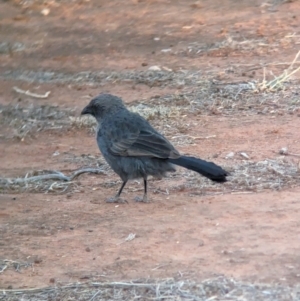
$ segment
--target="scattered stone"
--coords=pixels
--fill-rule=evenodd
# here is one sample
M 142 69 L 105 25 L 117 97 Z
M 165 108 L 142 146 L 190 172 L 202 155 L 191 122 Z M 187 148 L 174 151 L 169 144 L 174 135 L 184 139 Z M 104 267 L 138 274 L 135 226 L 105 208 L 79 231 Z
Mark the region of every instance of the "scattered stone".
M 34 261 L 35 264 L 40 264 L 42 261 L 42 259 L 40 258 L 35 258 Z
M 194 27 L 192 26 L 183 26 L 182 29 L 187 30 L 192 29 Z
M 279 154 L 286 155 L 288 154 L 288 148 L 286 147 L 284 147 L 279 150 Z
M 155 65 L 150 67 L 149 66 L 148 70 L 153 71 L 161 71 L 161 68 L 158 66 Z
M 226 159 L 232 159 L 235 155 L 235 153 L 233 152 L 231 152 L 227 154 L 225 158 Z
M 205 246 L 204 245 L 204 244 L 203 240 L 200 239 L 198 246 L 199 247 Z
M 59 151 L 55 151 L 52 155 L 52 156 L 56 156 L 60 155 L 60 152 Z
M 49 15 L 50 11 L 50 9 L 46 8 L 44 8 L 41 12 L 41 14 L 45 16 Z
M 248 153 L 242 152 L 239 154 L 246 159 L 250 159 L 248 155 L 246 154 Z
M 164 67 L 161 68 L 166 71 L 170 72 L 174 71 L 172 69 L 164 66 Z

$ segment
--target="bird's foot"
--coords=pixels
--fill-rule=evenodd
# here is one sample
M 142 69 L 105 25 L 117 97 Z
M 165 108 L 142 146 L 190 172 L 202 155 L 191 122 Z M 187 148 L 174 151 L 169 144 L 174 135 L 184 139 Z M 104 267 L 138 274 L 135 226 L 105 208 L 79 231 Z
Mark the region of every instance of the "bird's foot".
M 137 196 L 133 199 L 137 202 L 140 202 L 149 203 L 149 201 L 147 197 L 147 195 L 142 196 L 144 197 L 139 197 Z
M 115 197 L 111 197 L 107 199 L 106 200 L 107 203 L 122 203 L 122 204 L 126 203 L 128 204 L 127 200 L 123 199 L 119 196 L 113 196 Z

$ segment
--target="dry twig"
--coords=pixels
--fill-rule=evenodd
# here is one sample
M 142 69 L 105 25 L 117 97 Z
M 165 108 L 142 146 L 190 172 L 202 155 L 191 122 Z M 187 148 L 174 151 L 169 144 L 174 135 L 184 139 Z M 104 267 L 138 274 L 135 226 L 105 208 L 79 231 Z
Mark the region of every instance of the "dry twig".
M 13 90 L 17 92 L 17 93 L 24 94 L 31 97 L 43 99 L 48 98 L 49 94 L 50 96 L 51 91 L 48 91 L 44 94 L 39 94 L 33 93 L 28 90 L 26 91 L 21 89 L 17 87 L 13 87 Z
M 74 179 L 80 175 L 84 173 L 89 173 L 102 174 L 105 172 L 99 168 L 85 168 L 74 171 L 70 176 L 66 176 L 66 175 L 59 171 L 37 171 L 38 175 L 29 177 L 28 174 L 23 178 L 17 178 L 13 179 L 9 178 L 0 178 L 0 189 L 5 189 L 12 190 L 21 189 L 23 188 L 27 190 L 36 191 L 45 191 L 47 192 L 57 190 L 63 192 L 67 190 L 69 184 L 72 184 Z M 65 182 L 67 183 L 60 183 Z

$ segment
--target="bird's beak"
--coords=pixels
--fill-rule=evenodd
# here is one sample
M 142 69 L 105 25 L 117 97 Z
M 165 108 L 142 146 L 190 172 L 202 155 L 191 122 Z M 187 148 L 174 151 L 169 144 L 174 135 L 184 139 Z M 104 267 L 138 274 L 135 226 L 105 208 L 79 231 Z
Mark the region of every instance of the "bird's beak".
M 81 115 L 92 114 L 92 112 L 89 106 L 87 106 L 82 110 Z

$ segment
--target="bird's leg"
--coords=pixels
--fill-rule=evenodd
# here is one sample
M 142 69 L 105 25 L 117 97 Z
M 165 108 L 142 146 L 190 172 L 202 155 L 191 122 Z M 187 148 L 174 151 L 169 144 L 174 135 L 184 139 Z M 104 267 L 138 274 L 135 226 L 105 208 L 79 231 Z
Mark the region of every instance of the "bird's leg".
M 142 198 L 140 197 L 135 197 L 135 201 L 140 202 L 148 203 L 149 202 L 147 196 L 147 178 L 144 178 L 144 194 Z
M 119 197 L 120 197 L 121 193 L 122 193 L 123 189 L 125 186 L 127 182 L 128 181 L 123 181 L 123 182 L 116 196 Z
M 116 196 L 108 198 L 106 201 L 108 203 L 128 203 L 127 201 L 121 198 L 120 197 L 121 194 L 123 189 L 125 186 L 127 182 L 128 181 L 123 181 L 123 182 L 117 194 L 116 195 Z
M 147 193 L 147 179 L 148 178 L 144 179 L 144 191 L 143 202 L 148 202 Z

